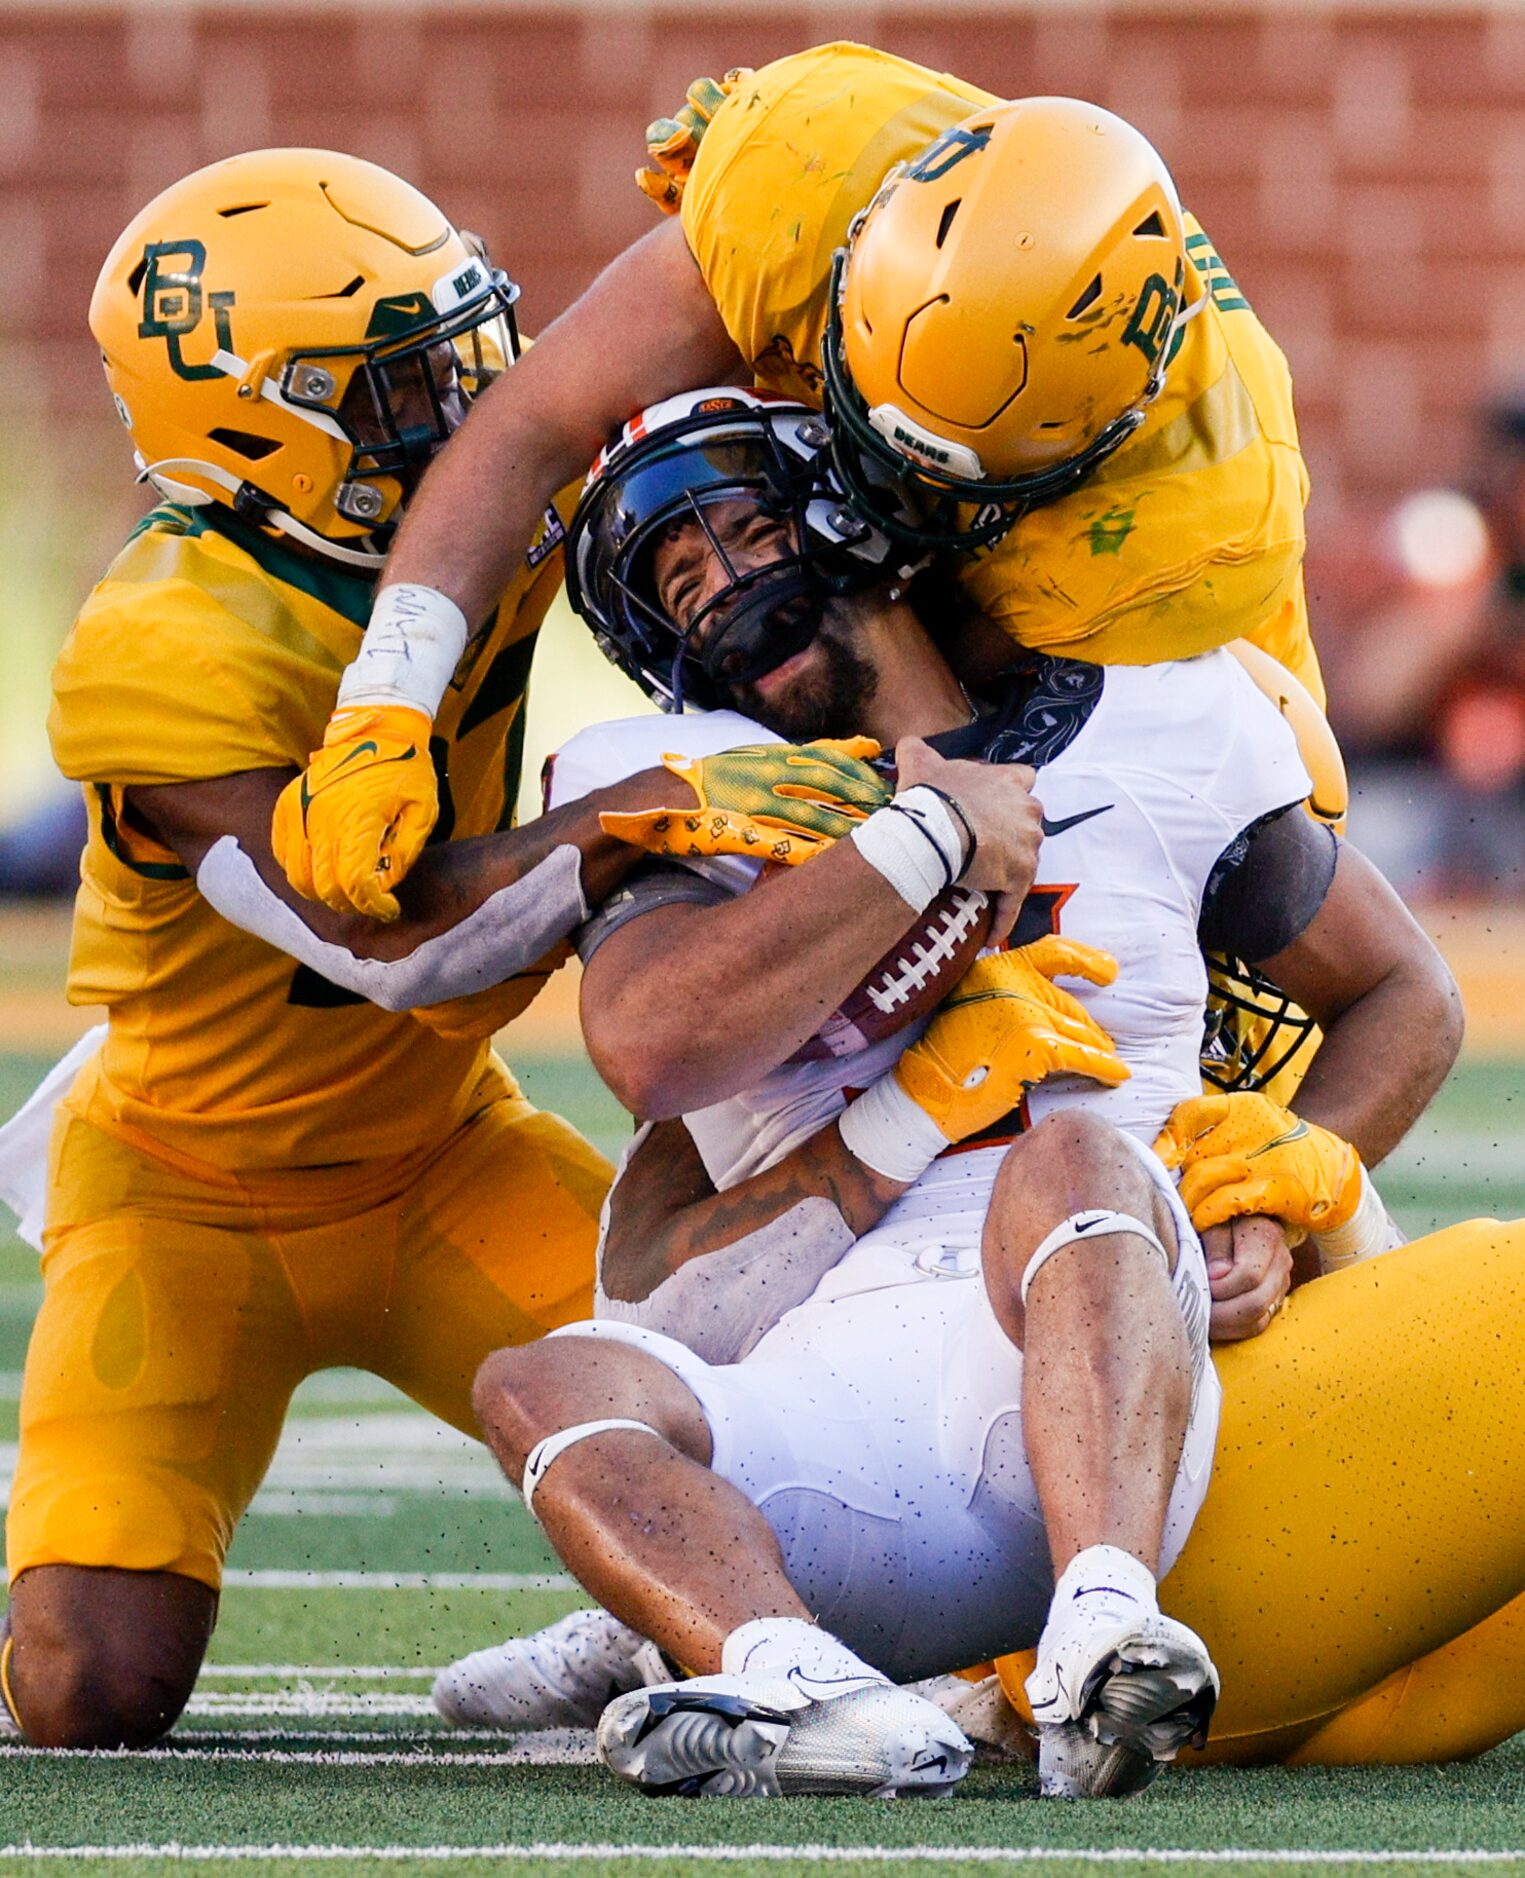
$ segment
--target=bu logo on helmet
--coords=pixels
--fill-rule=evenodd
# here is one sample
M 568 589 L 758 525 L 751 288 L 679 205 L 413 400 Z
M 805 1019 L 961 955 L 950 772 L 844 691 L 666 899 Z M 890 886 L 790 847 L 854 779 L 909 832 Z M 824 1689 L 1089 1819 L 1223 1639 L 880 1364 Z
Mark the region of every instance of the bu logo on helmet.
M 1180 304 L 1180 294 L 1156 273 L 1147 276 L 1123 336 L 1123 343 L 1135 346 L 1143 352 L 1151 368 L 1156 366 Z
M 199 240 L 186 240 L 147 244 L 144 250 L 142 284 L 144 315 L 137 329 L 139 338 L 165 338 L 170 365 L 178 377 L 192 381 L 222 377 L 221 369 L 213 364 L 194 365 L 186 362 L 181 351 L 181 339 L 195 330 L 203 317 L 202 277 L 206 258 L 205 247 Z M 233 350 L 229 312 L 236 298 L 232 292 L 212 292 L 205 298 L 213 313 L 217 347 L 228 352 Z

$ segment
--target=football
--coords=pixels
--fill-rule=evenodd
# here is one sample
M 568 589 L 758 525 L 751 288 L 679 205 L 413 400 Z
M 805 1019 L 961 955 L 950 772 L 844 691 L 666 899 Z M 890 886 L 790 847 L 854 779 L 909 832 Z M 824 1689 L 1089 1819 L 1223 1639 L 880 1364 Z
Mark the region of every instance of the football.
M 938 896 L 823 1024 L 788 1060 L 802 1062 L 849 1056 L 890 1035 L 934 1009 L 965 974 L 987 942 L 992 916 L 991 903 L 981 891 L 955 885 Z M 768 869 L 760 879 L 770 878 L 774 870 Z

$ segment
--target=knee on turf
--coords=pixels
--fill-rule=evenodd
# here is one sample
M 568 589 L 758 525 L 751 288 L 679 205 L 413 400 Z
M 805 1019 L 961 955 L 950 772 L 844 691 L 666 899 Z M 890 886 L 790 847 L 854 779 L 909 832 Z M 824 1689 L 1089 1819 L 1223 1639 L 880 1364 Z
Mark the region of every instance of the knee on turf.
M 23 1626 L 18 1626 L 11 1662 L 11 1684 L 24 1736 L 31 1746 L 86 1749 L 139 1748 L 150 1745 L 172 1729 L 191 1694 L 199 1667 L 176 1668 L 152 1659 L 152 1639 L 123 1639 L 115 1646 L 64 1636 L 29 1639 Z

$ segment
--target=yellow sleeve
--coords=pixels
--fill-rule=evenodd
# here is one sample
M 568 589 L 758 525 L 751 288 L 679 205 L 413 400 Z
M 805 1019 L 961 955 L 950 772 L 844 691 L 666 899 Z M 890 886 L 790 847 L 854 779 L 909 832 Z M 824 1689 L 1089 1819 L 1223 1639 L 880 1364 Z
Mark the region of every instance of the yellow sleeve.
M 705 132 L 681 201 L 684 234 L 728 331 L 764 385 L 819 403 L 821 343 L 832 254 L 845 242 L 850 221 L 869 203 L 890 167 L 922 150 L 950 125 L 995 100 L 987 92 L 871 48 L 844 42 L 821 46 L 755 70 L 726 99 Z
M 312 690 L 310 665 L 262 644 L 252 644 L 204 593 L 180 582 L 164 584 L 126 606 L 113 603 L 107 588 L 99 589 L 71 631 L 55 667 L 48 728 L 54 756 L 63 774 L 81 781 L 157 784 L 209 778 L 248 769 L 300 765 L 319 740 L 332 689 L 318 711 L 298 712 L 280 692 L 287 667 L 298 666 L 303 690 Z

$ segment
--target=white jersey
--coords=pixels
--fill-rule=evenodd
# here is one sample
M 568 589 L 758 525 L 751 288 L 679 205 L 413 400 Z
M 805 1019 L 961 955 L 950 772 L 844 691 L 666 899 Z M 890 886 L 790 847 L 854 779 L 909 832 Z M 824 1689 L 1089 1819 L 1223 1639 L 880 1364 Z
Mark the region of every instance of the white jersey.
M 1072 1076 L 1051 1078 L 1031 1095 L 1024 1120 L 1036 1121 L 1062 1104 L 1089 1106 L 1148 1146 L 1178 1102 L 1197 1093 L 1207 979 L 1197 937 L 1204 887 L 1223 851 L 1253 822 L 1306 796 L 1310 787 L 1291 730 L 1230 653 L 1218 650 L 1190 660 L 1134 668 L 1045 659 L 1009 709 L 997 709 L 962 731 L 934 740 L 947 754 L 1033 763 L 1046 828 L 1036 878 L 1012 938 L 1015 945 L 1054 931 L 1111 952 L 1121 968 L 1114 986 L 1066 983 L 1114 1041 L 1132 1079 L 1110 1090 Z M 883 1072 L 920 1030 L 912 1027 L 851 1057 L 782 1066 L 741 1095 L 684 1117 L 714 1184 L 722 1191 L 774 1163 L 840 1112 L 846 1087 L 862 1088 Z M 548 805 L 552 808 L 648 767 L 670 751 L 700 755 L 778 738 L 734 712 L 625 720 L 583 731 L 555 759 Z M 990 1155 L 978 1152 L 944 1157 L 896 1205 L 895 1216 L 906 1218 L 984 1205 Z M 738 860 L 688 863 L 735 892 L 755 879 L 756 864 Z

